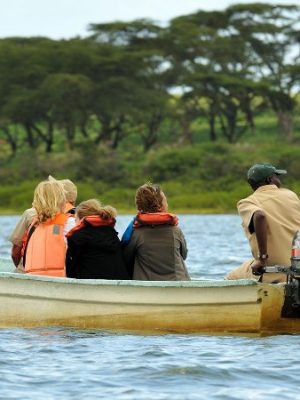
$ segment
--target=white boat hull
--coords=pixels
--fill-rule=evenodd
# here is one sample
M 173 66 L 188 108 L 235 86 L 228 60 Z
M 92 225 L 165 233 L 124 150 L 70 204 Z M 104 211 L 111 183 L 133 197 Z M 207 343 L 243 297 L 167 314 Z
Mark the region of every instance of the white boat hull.
M 80 328 L 124 330 L 129 331 L 153 333 L 155 332 L 200 333 L 289 333 L 300 332 L 300 319 L 280 318 L 284 297 L 284 286 L 280 285 L 259 284 L 252 280 L 228 281 L 155 282 L 88 280 L 77 280 L 65 278 L 56 278 L 0 272 L 0 327 L 21 327 L 66 326 Z

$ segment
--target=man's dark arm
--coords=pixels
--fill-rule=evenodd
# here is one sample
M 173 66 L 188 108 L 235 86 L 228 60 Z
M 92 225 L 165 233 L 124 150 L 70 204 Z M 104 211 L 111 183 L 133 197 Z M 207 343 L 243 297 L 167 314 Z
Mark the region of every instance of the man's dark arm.
M 265 213 L 261 210 L 254 212 L 252 219 L 254 231 L 256 235 L 258 250 L 259 254 L 255 255 L 256 260 L 251 266 L 254 274 L 259 273 L 262 267 L 266 266 L 267 258 L 267 222 Z
M 256 235 L 257 242 L 258 246 L 259 254 L 267 254 L 267 222 L 265 213 L 262 211 L 256 211 L 254 214 L 253 218 L 254 228 Z
M 15 266 L 18 267 L 19 264 L 22 257 L 22 246 L 18 246 L 14 244 L 13 243 L 12 249 L 11 256 Z

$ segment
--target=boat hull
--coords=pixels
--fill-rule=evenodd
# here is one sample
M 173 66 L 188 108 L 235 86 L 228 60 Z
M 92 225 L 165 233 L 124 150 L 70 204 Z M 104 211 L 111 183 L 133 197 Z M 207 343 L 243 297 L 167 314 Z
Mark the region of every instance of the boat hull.
M 280 318 L 284 299 L 284 285 L 260 284 L 250 280 L 241 281 L 212 281 L 166 282 L 111 281 L 103 280 L 77 280 L 65 278 L 55 278 L 9 273 L 0 273 L 0 327 L 23 327 L 64 326 L 80 328 L 122 330 L 149 333 L 165 333 L 169 332 L 184 333 L 255 333 L 263 334 L 300 332 L 300 319 L 290 319 Z

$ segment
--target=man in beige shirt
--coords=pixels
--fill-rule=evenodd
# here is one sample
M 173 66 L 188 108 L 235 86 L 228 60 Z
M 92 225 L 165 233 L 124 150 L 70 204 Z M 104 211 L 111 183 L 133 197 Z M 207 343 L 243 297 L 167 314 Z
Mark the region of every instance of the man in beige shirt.
M 261 279 L 261 268 L 265 266 L 277 265 L 289 267 L 290 265 L 291 249 L 293 237 L 296 231 L 300 229 L 300 201 L 297 195 L 293 192 L 287 189 L 281 188 L 281 183 L 279 177 L 287 173 L 286 171 L 277 169 L 272 164 L 255 164 L 249 170 L 247 175 L 248 181 L 254 192 L 254 193 L 246 198 L 239 201 L 237 205 L 238 211 L 242 219 L 242 225 L 251 248 L 252 254 L 254 258 L 245 262 L 238 268 L 228 273 L 225 279 L 246 279 L 250 278 Z M 263 275 L 262 280 L 265 282 L 284 282 L 286 278 L 285 274 L 275 273 L 268 273 Z

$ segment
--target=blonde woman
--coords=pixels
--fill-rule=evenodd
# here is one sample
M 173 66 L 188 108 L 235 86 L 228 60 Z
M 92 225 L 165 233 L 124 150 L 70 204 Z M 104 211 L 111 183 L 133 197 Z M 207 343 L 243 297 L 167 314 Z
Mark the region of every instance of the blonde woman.
M 132 270 L 133 279 L 138 280 L 148 280 L 152 281 L 167 280 L 190 280 L 184 261 L 187 255 L 187 250 L 185 238 L 181 230 L 178 226 L 178 220 L 177 216 L 168 212 L 168 205 L 166 196 L 159 186 L 148 183 L 138 188 L 135 198 L 135 201 L 138 213 L 133 222 L 132 233 L 129 225 L 127 229 L 126 238 L 122 238 L 124 245 L 124 255 L 128 270 Z
M 12 251 L 11 253 L 13 261 L 16 267 L 16 272 L 25 272 L 22 260 L 23 239 L 26 232 L 35 218 L 36 216 L 36 211 L 32 206 L 32 208 L 25 210 L 17 224 L 14 229 L 9 239 L 12 244 Z M 64 209 L 64 213 L 68 215 L 74 217 L 75 213 L 75 206 L 77 195 L 77 187 L 71 180 L 67 179 L 59 180 L 63 185 L 65 192 L 66 199 L 66 203 Z M 56 179 L 49 175 L 48 181 L 57 181 Z M 71 227 L 75 226 L 74 225 L 74 221 L 71 220 Z
M 65 236 L 68 231 L 74 227 L 75 223 L 74 218 L 64 213 L 66 199 L 64 187 L 61 182 L 53 179 L 39 183 L 34 192 L 33 207 L 36 212 L 36 216 L 27 233 L 24 245 L 23 263 L 25 267 L 25 273 L 42 275 L 57 276 L 64 277 L 65 273 L 66 240 Z
M 114 279 L 127 280 L 129 277 L 123 258 L 120 241 L 117 233 L 114 228 L 116 221 L 116 210 L 110 206 L 103 206 L 97 199 L 90 199 L 79 204 L 76 209 L 78 224 L 67 234 L 68 247 L 66 259 L 66 272 L 68 277 L 80 279 Z

